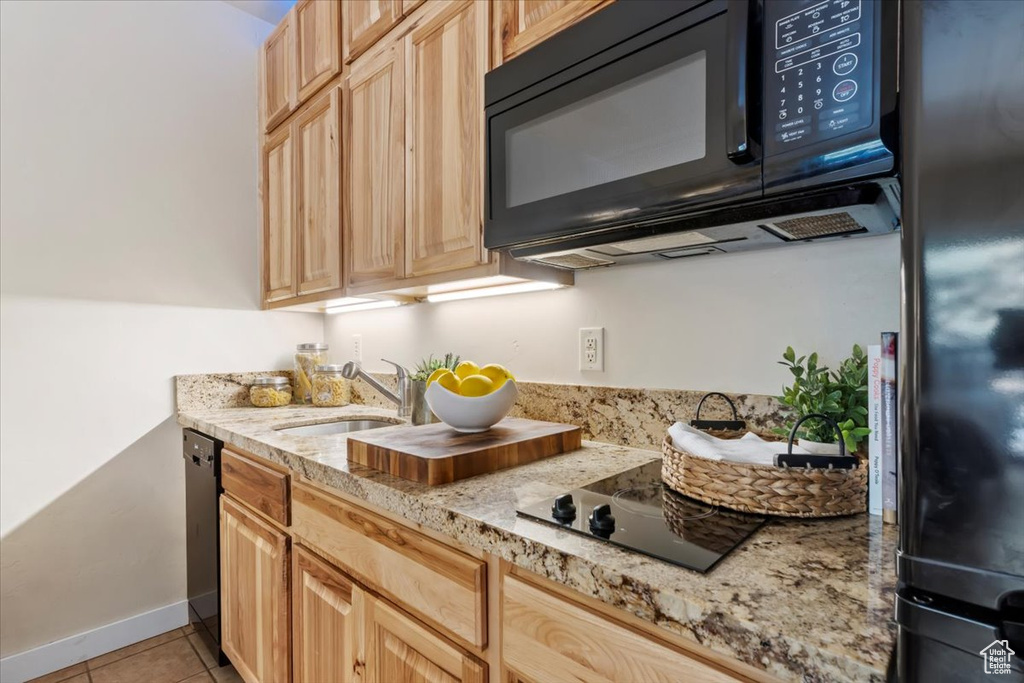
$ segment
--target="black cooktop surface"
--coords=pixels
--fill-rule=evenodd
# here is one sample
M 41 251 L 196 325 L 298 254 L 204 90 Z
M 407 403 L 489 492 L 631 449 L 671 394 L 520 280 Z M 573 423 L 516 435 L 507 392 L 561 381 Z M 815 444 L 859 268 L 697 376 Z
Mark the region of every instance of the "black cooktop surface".
M 676 493 L 662 484 L 660 459 L 560 495 L 517 510 L 521 514 L 590 537 L 598 539 L 703 573 L 709 571 L 716 563 L 764 524 L 767 518 L 722 509 Z

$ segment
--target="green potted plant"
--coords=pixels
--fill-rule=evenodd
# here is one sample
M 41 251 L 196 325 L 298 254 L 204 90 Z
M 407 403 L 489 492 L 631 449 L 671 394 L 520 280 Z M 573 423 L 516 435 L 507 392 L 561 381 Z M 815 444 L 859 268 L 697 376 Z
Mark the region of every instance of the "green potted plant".
M 460 361 L 460 356 L 448 352 L 442 358 L 435 358 L 432 354 L 426 358 L 422 359 L 411 376 L 413 394 L 412 399 L 413 411 L 411 420 L 414 425 L 427 424 L 438 421 L 429 407 L 425 399 L 426 384 L 427 380 L 433 372 L 441 368 L 446 368 L 454 370 Z
M 786 428 L 778 428 L 775 432 L 787 436 L 795 422 L 806 415 L 814 413 L 823 414 L 835 421 L 841 431 L 847 451 L 853 453 L 860 451 L 870 430 L 867 426 L 868 376 L 867 357 L 861 346 L 854 344 L 851 356 L 842 361 L 837 370 L 831 371 L 828 367 L 819 365 L 818 353 L 813 353 L 797 358 L 792 346 L 787 348 L 780 363 L 788 368 L 793 377 L 793 384 L 784 388 L 779 400 L 790 409 L 791 419 Z M 814 453 L 834 454 L 838 451 L 836 434 L 828 423 L 822 420 L 809 420 L 802 425 L 797 435 L 800 440 L 799 445 Z

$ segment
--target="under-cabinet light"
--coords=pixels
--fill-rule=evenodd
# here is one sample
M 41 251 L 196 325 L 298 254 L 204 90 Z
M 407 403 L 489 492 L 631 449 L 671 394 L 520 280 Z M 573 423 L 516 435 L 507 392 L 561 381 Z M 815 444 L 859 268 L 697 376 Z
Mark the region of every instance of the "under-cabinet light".
M 344 313 L 396 307 L 402 305 L 404 302 L 393 300 L 380 300 L 376 301 L 370 301 L 363 303 L 358 303 L 349 305 L 333 306 L 325 308 L 325 312 L 331 314 Z
M 480 288 L 430 294 L 426 297 L 427 301 L 433 303 L 493 296 L 558 289 L 565 285 L 556 283 L 536 281 L 523 282 Z
M 337 307 L 347 306 L 364 303 L 374 302 L 378 300 L 376 299 L 361 297 L 343 297 L 341 298 L 333 299 L 323 302 L 324 310 Z

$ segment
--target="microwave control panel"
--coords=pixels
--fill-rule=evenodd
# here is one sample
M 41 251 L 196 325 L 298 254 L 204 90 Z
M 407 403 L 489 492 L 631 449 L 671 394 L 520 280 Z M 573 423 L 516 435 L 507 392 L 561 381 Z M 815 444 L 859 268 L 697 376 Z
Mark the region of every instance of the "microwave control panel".
M 837 137 L 870 126 L 873 118 L 874 28 L 875 0 L 771 0 L 765 3 L 765 114 L 764 145 L 766 155 L 775 154 Z

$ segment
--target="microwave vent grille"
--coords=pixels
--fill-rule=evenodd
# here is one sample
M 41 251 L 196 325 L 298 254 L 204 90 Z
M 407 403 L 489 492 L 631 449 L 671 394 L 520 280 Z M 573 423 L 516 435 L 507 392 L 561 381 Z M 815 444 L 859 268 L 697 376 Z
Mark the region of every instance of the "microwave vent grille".
M 613 265 L 615 261 L 604 259 L 596 258 L 585 256 L 575 253 L 565 253 L 535 258 L 531 261 L 565 269 L 579 270 L 603 266 Z
M 848 213 L 840 212 L 831 214 L 795 218 L 764 224 L 762 228 L 788 241 L 795 241 L 841 235 L 868 231 L 861 225 Z

